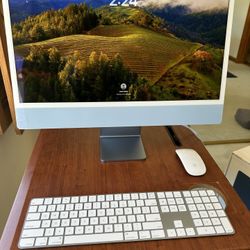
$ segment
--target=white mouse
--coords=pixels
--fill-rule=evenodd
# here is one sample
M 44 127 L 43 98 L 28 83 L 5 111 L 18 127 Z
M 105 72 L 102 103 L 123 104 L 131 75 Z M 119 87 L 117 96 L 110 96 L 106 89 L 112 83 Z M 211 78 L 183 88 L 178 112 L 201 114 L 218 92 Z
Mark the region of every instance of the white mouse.
M 206 172 L 206 167 L 201 157 L 200 156 L 195 150 L 191 149 L 176 149 L 176 152 L 182 163 L 186 171 L 189 175 L 196 176 L 200 176 L 205 174 Z

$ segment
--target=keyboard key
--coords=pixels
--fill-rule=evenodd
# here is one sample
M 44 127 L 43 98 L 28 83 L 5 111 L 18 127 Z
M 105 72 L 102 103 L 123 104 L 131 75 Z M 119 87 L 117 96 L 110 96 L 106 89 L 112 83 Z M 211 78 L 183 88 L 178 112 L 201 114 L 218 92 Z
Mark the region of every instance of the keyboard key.
M 125 238 L 125 240 L 137 240 L 139 237 L 137 232 L 125 232 L 124 236 Z
M 183 237 L 186 236 L 186 233 L 184 228 L 177 228 L 176 230 L 177 234 L 179 237 Z
M 151 238 L 150 232 L 148 231 L 140 231 L 139 234 L 139 238 L 142 239 L 147 239 Z
M 161 206 L 161 209 L 162 213 L 166 213 L 169 212 L 169 207 L 167 206 Z
M 201 211 L 201 210 L 205 210 L 205 206 L 202 204 L 196 204 L 197 208 L 197 209 Z
M 155 193 L 151 192 L 152 193 L 148 193 L 148 197 L 149 199 L 153 199 L 156 198 Z
M 82 218 L 80 222 L 80 225 L 83 225 L 81 226 L 86 225 L 84 226 L 89 225 L 89 220 L 91 219 L 87 218 Z
M 214 228 L 211 226 L 209 227 L 197 227 L 196 229 L 198 233 L 198 235 L 212 235 L 216 233 Z
M 27 221 L 32 220 L 39 220 L 41 214 L 39 213 L 29 213 L 26 218 Z
M 180 212 L 184 212 L 187 211 L 186 206 L 184 205 L 178 205 L 178 208 Z
M 225 232 L 224 228 L 221 226 L 215 226 L 215 229 L 218 234 L 224 234 Z
M 133 223 L 133 230 L 137 231 L 142 230 L 142 224 L 140 223 Z
M 136 218 L 137 222 L 142 222 L 146 221 L 145 216 L 142 214 L 138 214 L 140 215 L 136 215 Z
M 184 191 L 183 193 L 184 197 L 191 197 L 191 192 L 189 191 Z
M 150 207 L 152 213 L 159 213 L 159 210 L 157 206 L 154 206 Z
M 200 217 L 203 218 L 207 218 L 208 217 L 208 213 L 205 211 L 200 211 Z
M 191 191 L 192 198 L 193 197 L 199 196 L 199 195 L 198 191 Z
M 219 219 L 217 218 L 212 218 L 211 220 L 213 225 L 215 225 L 213 226 L 221 225 L 221 223 Z
M 75 196 L 73 197 L 71 197 L 71 203 L 78 203 L 79 201 L 79 197 Z M 56 204 L 60 203 L 59 201 L 58 203 L 54 203 Z
M 171 237 L 176 237 L 176 233 L 175 229 L 168 229 L 167 232 L 168 237 L 173 238 Z
M 97 201 L 101 202 L 104 201 L 105 201 L 105 196 L 103 195 L 98 195 L 97 197 Z
M 23 229 L 22 236 L 24 238 L 40 237 L 43 236 L 44 230 L 45 229 L 25 229 L 24 231 Z
M 177 198 L 176 200 L 176 204 L 180 205 L 184 204 L 184 200 L 181 198 Z
M 114 230 L 115 232 L 119 232 L 123 231 L 123 228 L 122 224 L 115 224 L 114 226 Z
M 222 209 L 222 207 L 220 203 L 213 203 L 214 209 L 217 209 L 215 210 L 219 209 L 218 210 L 221 209 Z
M 114 196 L 114 200 L 118 201 L 122 200 L 122 195 L 121 194 L 117 194 L 115 195 Z
M 24 225 L 24 229 L 30 229 L 39 228 L 41 224 L 41 221 L 26 221 Z
M 193 204 L 194 202 L 193 198 L 186 198 L 186 203 L 189 204 Z
M 35 240 L 35 238 L 29 238 L 27 239 L 21 239 L 19 242 L 19 247 L 23 248 L 24 247 L 33 247 Z
M 175 220 L 174 223 L 175 228 L 182 228 L 183 226 L 182 220 Z
M 108 222 L 108 218 L 106 217 L 100 217 L 100 224 L 107 224 Z
M 150 207 L 142 207 L 142 213 L 145 214 L 149 214 L 150 212 Z
M 224 217 L 222 218 L 220 218 L 220 220 L 224 228 L 227 233 L 233 233 L 234 231 L 232 227 L 230 222 L 229 222 L 228 218 Z
M 95 233 L 103 233 L 104 232 L 103 225 L 96 225 L 94 231 L 95 229 Z
M 136 222 L 136 216 L 134 215 L 131 215 L 127 216 L 127 221 L 131 223 L 132 222 Z
M 86 226 L 85 229 L 85 234 L 92 234 L 94 229 L 94 227 L 92 226 Z
M 202 203 L 202 201 L 200 197 L 194 197 L 194 202 L 197 203 Z
M 158 192 L 157 195 L 159 199 L 164 199 L 165 197 L 165 196 L 164 192 Z
M 210 219 L 202 219 L 202 221 L 204 225 L 204 226 L 208 226 L 212 225 L 212 223 Z
M 124 231 L 132 231 L 132 224 L 130 223 L 127 223 L 123 224 Z
M 42 205 L 44 201 L 44 199 L 40 198 L 36 199 L 32 199 L 30 204 L 33 205 Z
M 160 215 L 158 214 L 146 214 L 146 221 L 160 221 L 161 219 Z
M 196 204 L 190 204 L 192 205 L 188 205 L 189 212 L 190 211 L 196 211 L 197 209 L 195 205 Z
M 197 212 L 191 212 L 191 217 L 194 219 L 196 219 L 200 217 L 199 213 Z
M 74 228 L 72 227 L 66 227 L 65 230 L 65 235 L 73 235 L 74 231 Z
M 29 213 L 33 213 L 37 212 L 38 206 L 30 206 L 28 211 Z
M 70 197 L 65 197 L 62 199 L 62 203 L 65 204 L 70 203 Z M 80 202 L 83 202 L 85 201 L 82 201 L 80 198 Z M 46 204 L 46 203 L 45 202 L 45 204 Z
M 202 199 L 203 203 L 207 203 L 211 201 L 209 199 L 206 195 L 205 197 L 202 197 Z
M 44 236 L 53 236 L 54 234 L 54 228 L 49 228 L 45 229 L 45 231 Z M 73 235 L 73 232 L 72 233 Z
M 173 192 L 165 192 L 165 197 L 168 198 L 173 198 Z
M 104 228 L 104 232 L 108 233 L 113 232 L 113 225 L 105 225 Z
M 132 193 L 131 195 L 131 199 L 134 200 L 140 199 L 139 198 L 139 197 L 138 193 Z
M 203 226 L 202 220 L 200 219 L 194 219 L 194 221 L 193 221 L 195 226 L 197 227 L 202 226 Z
M 113 242 L 125 240 L 122 233 L 106 233 L 104 234 L 98 234 L 80 235 L 76 236 L 76 235 L 69 236 L 65 236 L 64 243 L 64 244 L 69 245 L 79 244 L 94 243 Z
M 109 219 L 109 223 L 112 224 L 116 224 L 117 222 L 117 217 L 115 216 L 110 216 Z
M 124 214 L 127 215 L 131 215 L 132 213 L 132 208 L 124 208 Z M 107 213 L 107 215 L 110 215 L 112 214 L 108 214 L 108 210 Z M 144 208 L 144 207 L 143 206 L 143 208 Z
M 62 244 L 63 240 L 63 237 L 61 236 L 57 236 L 55 237 L 50 237 L 48 243 L 49 246 L 54 246 Z
M 161 229 L 163 228 L 162 222 L 144 222 L 143 224 L 142 222 L 143 229 L 146 230 Z
M 126 193 L 128 194 L 123 194 L 123 199 L 126 200 L 130 200 L 130 194 Z
M 55 231 L 55 236 L 58 236 L 63 235 L 64 231 L 64 228 L 60 227 L 61 228 L 56 228 Z
M 167 201 L 167 203 L 165 204 L 161 204 L 161 201 L 160 204 L 162 205 L 166 205 L 166 204 L 170 205 L 175 205 L 176 203 L 175 199 L 171 198 L 168 198 Z
M 169 206 L 170 211 L 173 212 L 178 212 L 178 210 L 177 206 Z
M 48 245 L 47 244 L 47 242 L 48 238 L 46 237 L 39 237 L 41 238 L 36 238 L 35 245 L 35 246 L 39 247 Z
M 201 196 L 207 196 L 207 194 L 205 190 L 199 190 L 200 197 Z
M 96 202 L 96 196 L 89 196 L 89 197 L 88 201 L 91 202 Z M 112 197 L 113 197 L 113 196 L 112 195 Z
M 176 192 L 173 192 L 173 194 L 175 198 L 179 198 L 182 197 L 181 194 L 182 193 L 178 191 L 174 191 Z
M 147 199 L 147 194 L 145 193 L 140 193 L 139 195 L 140 199 Z
M 186 229 L 186 234 L 189 236 L 194 236 L 195 235 L 195 231 L 194 228 L 186 228 L 185 231 Z
M 145 200 L 145 206 L 156 206 L 157 205 L 157 201 L 154 199 L 148 199 L 150 200 Z
M 207 194 L 210 196 L 214 196 L 215 194 L 216 193 L 212 190 L 207 190 Z
M 165 235 L 164 230 L 152 230 L 151 232 L 152 238 L 165 238 Z
M 215 203 L 220 201 L 218 199 L 216 196 L 211 196 L 210 198 L 211 202 Z
M 110 203 L 110 207 L 113 208 L 118 208 L 118 202 L 116 201 L 111 201 Z
M 45 220 L 49 219 L 50 215 L 50 213 L 46 212 L 44 213 L 42 213 L 41 216 L 41 220 Z
M 225 217 L 226 215 L 224 211 L 225 210 L 217 210 L 216 212 L 219 218 L 220 217 Z

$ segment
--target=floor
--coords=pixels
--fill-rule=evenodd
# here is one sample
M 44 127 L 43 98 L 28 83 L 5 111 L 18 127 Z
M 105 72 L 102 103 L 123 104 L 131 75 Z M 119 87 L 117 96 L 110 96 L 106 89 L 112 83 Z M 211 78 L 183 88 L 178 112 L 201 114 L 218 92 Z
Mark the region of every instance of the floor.
M 225 173 L 229 163 L 231 155 L 234 151 L 250 145 L 250 141 L 249 143 L 240 143 L 240 139 L 238 143 L 217 144 L 211 145 L 207 145 L 206 147 L 207 149 L 215 160 L 220 168 Z M 230 84 L 234 84 L 234 83 L 241 87 L 240 91 L 241 91 L 245 88 L 249 88 L 250 84 L 249 85 L 250 73 L 250 67 L 241 64 L 237 64 L 230 61 L 229 66 L 229 71 L 237 76 L 237 78 L 230 78 Z M 226 113 L 226 116 L 222 118 L 224 119 L 230 119 L 228 118 Z M 250 98 L 249 94 L 248 93 L 249 98 L 249 109 L 250 107 Z M 227 104 L 225 101 L 225 105 L 229 105 L 231 104 Z M 236 92 L 237 90 L 238 89 L 233 90 Z M 231 120 L 234 117 L 230 117 Z M 225 125 L 225 122 L 221 123 Z M 240 126 L 239 129 L 243 129 Z M 249 136 L 250 134 L 250 129 L 249 131 Z M 224 108 L 227 109 L 227 107 Z

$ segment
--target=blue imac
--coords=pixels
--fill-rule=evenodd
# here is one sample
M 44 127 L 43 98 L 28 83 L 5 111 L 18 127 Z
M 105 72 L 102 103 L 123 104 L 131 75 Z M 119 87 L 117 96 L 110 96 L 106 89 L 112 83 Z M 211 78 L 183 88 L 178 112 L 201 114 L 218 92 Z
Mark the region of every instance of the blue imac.
M 233 0 L 184 0 L 120 0 L 32 0 L 28 1 L 6 0 L 3 4 L 10 66 L 17 122 L 19 129 L 74 128 L 101 128 L 100 138 L 102 160 L 142 159 L 146 157 L 143 149 L 140 133 L 140 126 L 151 126 L 193 124 L 212 124 L 221 122 L 223 109 L 232 21 Z

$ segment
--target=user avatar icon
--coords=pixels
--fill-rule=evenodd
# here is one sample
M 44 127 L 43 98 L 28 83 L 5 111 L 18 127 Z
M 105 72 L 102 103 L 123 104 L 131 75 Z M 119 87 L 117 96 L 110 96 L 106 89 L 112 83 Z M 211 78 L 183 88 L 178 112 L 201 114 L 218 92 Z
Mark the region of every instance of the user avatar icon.
M 126 90 L 127 88 L 127 86 L 124 82 L 123 84 L 122 82 L 121 87 L 122 90 Z

